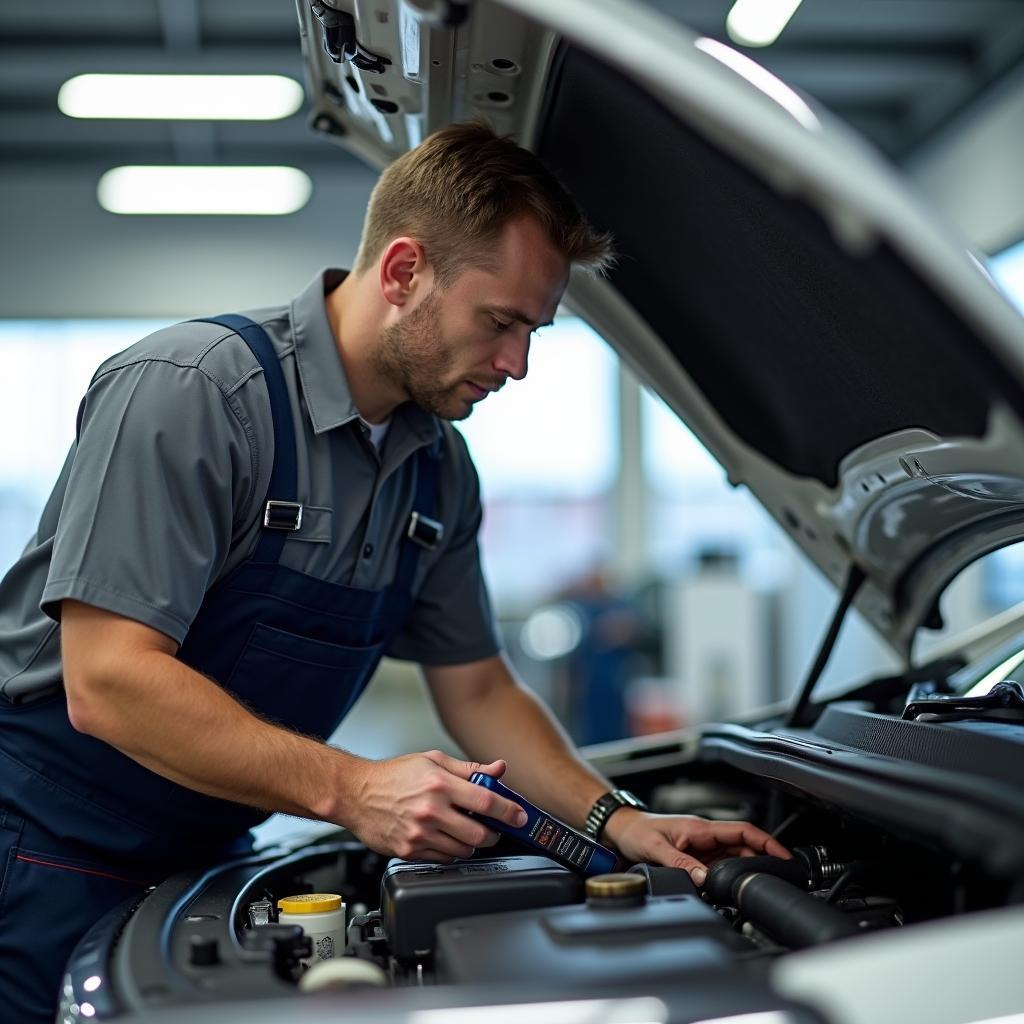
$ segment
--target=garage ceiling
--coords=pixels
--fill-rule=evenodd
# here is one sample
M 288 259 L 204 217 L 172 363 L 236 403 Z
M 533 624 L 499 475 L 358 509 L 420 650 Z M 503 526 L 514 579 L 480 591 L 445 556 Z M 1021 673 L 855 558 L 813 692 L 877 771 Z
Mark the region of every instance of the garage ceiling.
M 247 309 L 287 299 L 322 265 L 345 265 L 353 256 L 375 172 L 309 131 L 305 110 L 282 121 L 253 123 L 90 121 L 65 118 L 55 107 L 59 86 L 73 75 L 86 72 L 283 73 L 303 80 L 295 0 L 0 0 L 0 265 L 0 317 L 187 316 L 227 309 Z M 776 45 L 751 53 L 791 83 L 817 97 L 902 163 L 990 86 L 1024 64 L 1024 0 L 805 0 Z M 291 164 L 307 171 L 315 185 L 307 207 L 287 217 L 125 217 L 102 211 L 96 199 L 97 180 L 110 167 L 132 163 Z M 1024 226 L 1024 207 L 1008 211 L 1024 157 L 1015 107 L 1000 123 L 1000 166 L 959 168 L 948 204 L 982 243 L 1018 237 Z M 730 0 L 644 0 L 703 33 L 722 38 Z M 986 207 L 982 211 L 958 209 L 965 202 Z
M 59 86 L 69 77 L 80 72 L 276 72 L 302 78 L 294 0 L 48 0 L 38 5 L 5 0 L 0 5 L 0 161 L 25 165 L 130 162 L 286 162 L 306 167 L 329 161 L 337 168 L 340 153 L 308 133 L 303 112 L 281 122 L 245 124 L 179 124 L 70 120 L 59 113 L 54 102 Z M 901 160 L 1003 76 L 1024 63 L 1024 0 L 806 0 L 774 46 L 749 52 L 785 80 L 813 96 L 856 127 L 896 160 Z M 644 0 L 704 34 L 725 39 L 724 22 L 731 0 Z
M 1024 2 L 1020 0 L 805 0 L 774 45 L 746 51 L 788 83 L 809 94 L 875 142 L 887 154 L 899 162 L 1005 76 L 1024 64 Z M 723 24 L 732 0 L 648 0 L 649 4 L 708 35 L 727 41 Z

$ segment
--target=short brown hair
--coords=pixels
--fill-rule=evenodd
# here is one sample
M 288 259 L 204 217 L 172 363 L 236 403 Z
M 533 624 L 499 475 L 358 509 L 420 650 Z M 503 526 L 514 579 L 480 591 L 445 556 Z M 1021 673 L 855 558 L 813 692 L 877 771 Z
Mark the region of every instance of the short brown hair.
M 572 264 L 603 272 L 612 260 L 611 235 L 592 229 L 568 192 L 536 156 L 506 137 L 500 137 L 482 121 L 454 124 L 433 133 L 418 146 L 400 156 L 385 169 L 371 195 L 354 272 L 368 271 L 391 239 L 404 235 L 414 237 L 423 247 L 439 285 L 446 288 L 467 265 L 488 266 L 495 241 L 509 219 L 531 213 L 547 231 L 554 244 Z

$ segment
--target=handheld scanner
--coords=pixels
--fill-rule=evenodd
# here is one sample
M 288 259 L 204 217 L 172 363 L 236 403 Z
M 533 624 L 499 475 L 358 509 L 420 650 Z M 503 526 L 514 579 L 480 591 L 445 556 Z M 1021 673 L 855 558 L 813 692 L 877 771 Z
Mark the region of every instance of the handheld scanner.
M 527 814 L 527 823 L 521 827 L 514 827 L 483 815 L 474 816 L 496 831 L 517 840 L 533 852 L 539 853 L 574 871 L 586 876 L 613 872 L 617 865 L 617 857 L 613 852 L 539 808 L 492 776 L 479 772 L 472 775 L 469 781 L 486 788 L 522 807 Z

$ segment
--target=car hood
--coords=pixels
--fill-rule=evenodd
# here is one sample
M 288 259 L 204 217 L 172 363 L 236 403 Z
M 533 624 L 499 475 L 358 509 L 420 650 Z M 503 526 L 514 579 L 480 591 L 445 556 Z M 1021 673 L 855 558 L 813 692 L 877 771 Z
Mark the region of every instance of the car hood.
M 737 485 L 745 485 L 826 576 L 839 585 L 855 565 L 866 575 L 855 604 L 876 630 L 907 658 L 917 628 L 938 623 L 937 598 L 954 575 L 979 556 L 1024 536 L 1024 322 L 962 240 L 910 192 L 888 165 L 847 128 L 735 50 L 688 32 L 659 13 L 616 0 L 481 0 L 467 4 L 430 0 L 334 0 L 314 14 L 307 0 L 297 0 L 315 128 L 379 167 L 438 127 L 479 114 L 539 154 L 559 175 L 596 226 L 613 232 L 619 259 L 606 278 L 575 272 L 565 299 L 690 427 Z M 337 63 L 325 52 L 323 22 L 355 15 L 354 60 Z

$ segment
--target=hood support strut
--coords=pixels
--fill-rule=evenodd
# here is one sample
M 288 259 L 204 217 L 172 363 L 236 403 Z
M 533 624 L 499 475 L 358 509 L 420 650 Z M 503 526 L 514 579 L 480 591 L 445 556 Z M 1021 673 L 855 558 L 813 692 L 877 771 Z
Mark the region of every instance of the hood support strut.
M 825 668 L 833 650 L 846 615 L 866 577 L 864 571 L 855 564 L 851 564 L 841 598 L 820 649 L 795 703 L 785 721 L 785 725 L 791 727 L 801 727 L 813 725 L 814 715 L 808 713 L 810 697 L 814 687 Z

